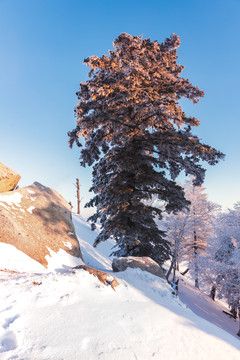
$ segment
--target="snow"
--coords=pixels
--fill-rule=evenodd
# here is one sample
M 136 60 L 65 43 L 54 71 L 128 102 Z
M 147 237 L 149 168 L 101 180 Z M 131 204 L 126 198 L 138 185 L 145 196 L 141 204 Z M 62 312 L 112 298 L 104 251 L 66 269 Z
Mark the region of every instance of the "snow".
M 23 196 L 19 193 L 14 193 L 10 195 L 4 195 L 0 194 L 0 204 L 4 207 L 6 208 L 6 205 L 7 204 L 10 206 L 15 205 L 18 207 L 22 206 L 20 205 L 22 197 Z M 3 203 L 7 203 L 6 204 L 5 204 Z
M 7 206 L 3 203 L 0 201 L 0 205 L 6 209 L 9 210 Z
M 30 189 L 27 189 L 27 192 L 30 194 L 34 195 L 36 193 L 32 190 Z
M 223 311 L 229 312 L 229 309 L 227 309 L 225 304 L 218 300 L 214 301 L 208 296 L 196 288 L 191 286 L 182 279 L 181 279 L 179 287 L 180 287 L 179 296 L 180 300 L 188 306 L 194 313 L 215 324 L 219 327 L 225 330 L 240 340 L 236 335 L 238 331 L 239 327 L 239 321 L 234 319 L 223 313 Z M 211 318 L 209 315 L 211 312 Z
M 32 213 L 32 211 L 36 208 L 34 206 L 30 206 L 27 210 L 31 215 Z
M 3 269 L 9 269 L 9 268 L 14 271 L 25 272 L 34 272 L 43 271 L 44 267 L 39 263 L 28 256 L 24 253 L 16 249 L 13 245 L 7 244 L 0 242 L 0 268 Z
M 100 283 L 97 278 L 83 270 L 73 270 L 69 267 L 62 267 L 61 272 L 57 266 L 61 264 L 62 252 L 54 253 L 49 249 L 53 256 L 51 269 L 28 272 L 25 267 L 30 259 L 22 258 L 23 273 L 0 271 L 1 290 L 0 295 L 0 360 L 20 359 L 25 360 L 148 360 L 201 360 L 206 359 L 215 360 L 239 360 L 240 340 L 202 317 L 197 316 L 189 308 L 193 301 L 195 307 L 204 307 L 206 311 L 204 316 L 212 320 L 212 312 L 207 301 L 205 306 L 201 295 L 191 297 L 192 292 L 190 287 L 186 290 L 181 290 L 181 281 L 179 292 L 187 306 L 172 294 L 171 288 L 165 281 L 151 274 L 138 269 L 129 269 L 123 272 L 113 274 L 111 270 L 111 262 L 108 256 L 114 243 L 107 242 L 94 249 L 92 245 L 96 235 L 90 230 L 89 225 L 80 217 L 74 214 L 73 219 L 85 262 L 89 265 L 108 272 L 110 277 L 116 275 L 120 285 L 115 290 Z M 9 265 L 15 263 L 13 246 L 9 251 Z M 55 260 L 58 265 L 54 267 Z
M 53 271 L 57 271 L 70 269 L 73 267 L 84 264 L 82 260 L 79 258 L 72 256 L 68 253 L 62 249 L 61 250 L 60 248 L 58 252 L 55 252 L 48 247 L 47 246 L 48 252 L 49 250 L 50 255 L 46 255 L 46 259 L 48 263 L 48 270 Z
M 4 269 L 11 270 L 19 272 L 30 272 L 28 273 L 42 272 L 44 273 L 54 271 L 65 271 L 74 267 L 78 265 L 83 265 L 82 259 L 72 256 L 61 248 L 57 253 L 48 247 L 47 248 L 50 255 L 46 255 L 46 259 L 48 263 L 47 269 L 39 263 L 31 258 L 21 251 L 17 250 L 13 245 L 2 243 L 0 241 L 0 269 Z M 65 246 L 68 246 L 70 249 L 71 244 L 66 242 L 65 241 Z

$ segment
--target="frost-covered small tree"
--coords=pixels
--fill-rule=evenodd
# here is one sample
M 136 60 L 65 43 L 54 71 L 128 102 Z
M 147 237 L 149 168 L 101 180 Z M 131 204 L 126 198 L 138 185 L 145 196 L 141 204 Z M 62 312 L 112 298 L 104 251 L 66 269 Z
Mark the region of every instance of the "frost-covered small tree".
M 211 217 L 212 203 L 208 201 L 207 194 L 203 192 L 205 189 L 201 186 L 195 186 L 192 178 L 185 187 L 185 191 L 186 197 L 191 203 L 188 216 L 186 230 L 182 241 L 180 247 L 179 253 L 182 260 L 187 260 L 190 268 L 192 268 L 194 272 L 194 276 L 195 286 L 199 288 L 199 258 L 204 252 L 207 246 L 207 240 L 212 230 Z
M 167 215 L 164 220 L 167 236 L 167 240 L 169 241 L 171 250 L 171 261 L 170 266 L 166 275 L 167 280 L 173 270 L 173 277 L 172 281 L 175 282 L 175 276 L 178 265 L 179 260 L 181 260 L 179 256 L 179 250 L 184 236 L 187 231 L 188 223 L 189 212 L 189 208 L 181 211 L 175 214 Z
M 102 229 L 96 240 L 95 245 L 113 236 L 118 245 L 117 255 L 151 256 L 160 263 L 169 257 L 169 246 L 161 231 L 157 227 L 154 220 L 155 216 L 162 217 L 162 211 L 156 207 L 147 204 L 147 200 L 151 199 L 153 195 L 166 202 L 166 212 L 179 211 L 188 205 L 182 188 L 176 184 L 175 179 L 181 171 L 195 176 L 195 185 L 200 185 L 204 178 L 205 171 L 200 164 L 201 159 L 214 166 L 224 155 L 199 141 L 199 137 L 192 135 L 191 128 L 200 124 L 196 118 L 185 115 L 179 103 L 180 98 L 187 98 L 195 104 L 205 94 L 186 79 L 180 76 L 184 66 L 177 64 L 177 49 L 180 44 L 180 38 L 174 34 L 162 43 L 123 33 L 113 42 L 114 50 L 101 57 L 93 56 L 84 60 L 85 64 L 91 68 L 88 81 L 80 84 L 80 90 L 77 94 L 79 102 L 75 110 L 77 121 L 76 128 L 68 134 L 70 146 L 75 142 L 80 147 L 79 136 L 86 140 L 81 152 L 81 166 L 93 165 L 93 185 L 91 190 L 96 194 L 87 206 L 96 206 L 97 211 L 90 219 L 94 225 L 99 219 Z
M 169 275 L 177 260 L 187 262 L 191 272 L 193 272 L 196 287 L 199 287 L 199 272 L 201 272 L 200 265 L 200 258 L 203 254 L 207 246 L 207 241 L 211 232 L 213 231 L 213 228 L 211 219 L 216 207 L 216 205 L 207 200 L 207 196 L 204 192 L 205 189 L 201 186 L 194 186 L 193 177 L 184 187 L 186 197 L 190 204 L 187 210 L 182 211 L 176 214 L 169 215 L 166 219 L 167 233 L 168 234 L 167 238 L 172 245 L 172 262 L 169 271 Z
M 217 237 L 219 244 L 218 249 L 215 254 L 216 267 L 216 282 L 218 287 L 219 297 L 224 297 L 227 301 L 231 309 L 236 313 L 240 310 L 240 203 L 236 203 L 233 210 L 229 210 L 228 212 L 221 215 L 218 220 Z
M 240 203 L 236 203 L 233 210 L 228 210 L 228 212 L 220 213 L 218 215 L 215 219 L 215 223 L 214 225 L 215 231 L 212 237 L 210 237 L 208 241 L 207 256 L 201 259 L 201 266 L 204 267 L 204 272 L 200 273 L 201 279 L 201 283 L 212 287 L 213 292 L 219 299 L 224 298 L 227 302 L 231 311 L 235 316 L 240 315 Z

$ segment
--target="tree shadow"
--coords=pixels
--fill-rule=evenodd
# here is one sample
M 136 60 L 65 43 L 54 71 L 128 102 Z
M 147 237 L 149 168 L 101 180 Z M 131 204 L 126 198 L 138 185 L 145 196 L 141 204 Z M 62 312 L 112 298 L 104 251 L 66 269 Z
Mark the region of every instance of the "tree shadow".
M 88 265 L 102 271 L 107 271 L 112 270 L 111 261 L 108 256 L 111 252 L 111 250 L 114 244 L 107 241 L 98 245 L 97 248 L 93 248 L 93 244 L 97 235 L 98 230 L 92 231 L 90 224 L 87 223 L 85 219 L 80 216 L 76 214 L 73 214 L 73 221 L 76 232 L 80 245 L 81 250 L 83 257 L 84 262 Z
M 214 337 L 218 337 L 218 338 L 239 350 L 240 350 L 240 342 L 237 336 L 234 336 L 222 328 L 202 317 L 196 314 L 177 297 L 171 293 L 174 291 L 166 281 L 145 271 L 138 269 L 127 269 L 125 272 L 113 273 L 117 279 L 121 279 L 123 283 L 126 282 L 136 289 L 145 296 L 155 302 L 155 303 L 164 307 L 185 319 L 184 324 L 188 327 L 194 327 Z M 177 310 L 179 307 L 179 313 Z
M 39 206 L 33 210 L 35 216 L 39 217 L 44 226 L 48 231 L 59 234 L 63 232 L 58 230 L 58 225 L 62 224 L 66 225 L 66 232 L 73 232 L 74 229 L 71 218 L 71 212 L 64 204 L 65 200 L 58 194 L 51 189 L 40 184 L 36 182 L 34 184 L 39 190 L 43 190 L 43 193 L 39 192 L 38 193 L 39 202 L 43 204 L 42 206 Z M 33 203 L 34 206 L 34 200 Z

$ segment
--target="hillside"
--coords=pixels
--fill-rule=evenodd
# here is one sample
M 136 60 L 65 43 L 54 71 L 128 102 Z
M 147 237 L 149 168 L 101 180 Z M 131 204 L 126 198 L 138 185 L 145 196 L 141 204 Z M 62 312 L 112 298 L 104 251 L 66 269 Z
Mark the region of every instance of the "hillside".
M 1 284 L 0 303 L 0 360 L 26 360 L 137 360 L 159 359 L 194 360 L 206 359 L 231 360 L 239 359 L 240 342 L 238 338 L 195 314 L 177 298 L 173 295 L 167 283 L 151 274 L 138 270 L 130 269 L 117 275 L 120 284 L 115 291 L 109 286 L 104 286 L 93 276 L 82 270 L 74 270 L 64 265 L 63 254 L 55 254 L 50 263 L 50 269 L 47 270 L 9 245 L 0 244 L 0 260 L 4 267 L 0 265 L 0 280 Z M 84 259 L 87 264 L 101 270 L 111 271 L 111 262 L 108 256 L 114 244 L 108 243 L 100 244 L 97 249 L 91 247 L 95 236 L 84 219 L 74 214 L 74 222 Z M 196 299 L 188 295 L 192 293 L 191 288 L 179 297 L 191 307 L 191 301 L 197 308 Z M 11 270 L 14 266 L 15 272 L 6 271 L 7 258 L 11 263 Z

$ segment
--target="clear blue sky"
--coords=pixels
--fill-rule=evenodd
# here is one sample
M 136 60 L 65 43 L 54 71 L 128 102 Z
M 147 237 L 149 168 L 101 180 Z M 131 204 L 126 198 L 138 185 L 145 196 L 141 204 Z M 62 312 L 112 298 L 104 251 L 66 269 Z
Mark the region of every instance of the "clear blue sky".
M 73 184 L 76 178 L 80 179 L 83 202 L 90 198 L 88 190 L 91 185 L 91 173 L 89 169 L 82 169 L 79 165 L 79 149 L 69 150 L 67 140 L 67 132 L 75 127 L 74 108 L 77 103 L 76 93 L 80 82 L 87 80 L 87 68 L 81 63 L 86 56 L 106 54 L 112 47 L 113 40 L 123 31 L 133 35 L 142 35 L 161 42 L 173 32 L 181 37 L 181 45 L 178 52 L 179 62 L 186 67 L 182 75 L 205 92 L 205 97 L 196 105 L 183 101 L 183 107 L 186 112 L 199 118 L 201 126 L 194 132 L 206 143 L 226 153 L 226 160 L 213 167 L 207 167 L 205 186 L 210 200 L 217 202 L 226 207 L 231 207 L 233 203 L 240 200 L 240 123 L 239 119 L 240 75 L 240 0 L 213 0 L 209 1 L 181 0 L 116 1 L 101 0 L 84 1 L 78 0 L 0 0 L 0 161 L 19 172 L 22 176 L 20 186 L 30 185 L 33 181 L 38 181 L 57 190 L 69 201 L 75 202 L 75 189 Z

